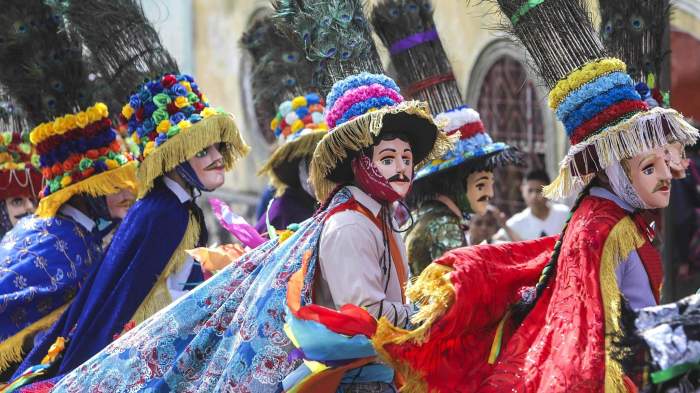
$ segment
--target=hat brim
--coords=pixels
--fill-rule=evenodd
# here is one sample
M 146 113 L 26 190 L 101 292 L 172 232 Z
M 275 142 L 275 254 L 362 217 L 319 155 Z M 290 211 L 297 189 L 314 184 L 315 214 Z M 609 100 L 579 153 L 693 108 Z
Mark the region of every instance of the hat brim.
M 562 199 L 578 193 L 589 184 L 598 172 L 602 171 L 612 163 L 623 160 L 664 145 L 677 141 L 685 145 L 690 145 L 696 142 L 699 136 L 698 131 L 684 119 L 682 115 L 673 109 L 657 107 L 649 110 L 640 112 L 629 118 L 603 129 L 602 131 L 571 147 L 561 163 L 558 176 L 552 183 L 544 187 L 543 194 L 550 199 Z
M 104 196 L 113 194 L 125 189 L 129 189 L 132 193 L 137 194 L 137 186 L 136 175 L 137 161 L 130 161 L 120 167 L 105 171 L 74 183 L 45 197 L 40 200 L 35 213 L 38 216 L 43 218 L 54 217 L 62 205 L 64 204 L 74 196 L 80 194 L 85 194 L 93 196 Z
M 350 164 L 352 160 L 363 149 L 373 145 L 381 133 L 392 133 L 406 135 L 412 148 L 415 163 L 420 166 L 424 161 L 439 157 L 451 147 L 452 143 L 434 122 L 426 103 L 417 101 L 405 101 L 397 105 L 370 112 L 352 119 L 332 129 L 319 143 L 314 153 L 310 168 L 310 177 L 313 183 L 318 201 L 323 201 L 337 185 L 352 181 L 353 176 Z
M 465 168 L 473 166 L 475 162 L 492 161 L 491 168 L 509 165 L 517 165 L 520 161 L 520 154 L 516 149 L 502 142 L 496 142 L 468 151 L 463 151 L 449 158 L 442 157 L 428 162 L 424 165 L 416 172 L 415 181 L 442 173 L 453 168 L 464 166 Z
M 298 168 L 300 160 L 305 158 L 310 159 L 317 145 L 327 133 L 324 129 L 310 132 L 291 141 L 285 143 L 278 147 L 264 164 L 258 172 L 258 176 L 265 175 L 270 176 L 270 182 L 277 192 L 277 195 L 281 195 L 287 187 L 301 187 Z
M 137 174 L 138 184 L 138 199 L 142 198 L 150 191 L 156 179 L 193 157 L 199 152 L 215 144 L 223 143 L 221 154 L 223 158 L 224 167 L 227 171 L 232 168 L 237 160 L 246 155 L 250 149 L 241 136 L 232 115 L 228 114 L 218 114 L 206 118 L 181 131 L 161 145 L 157 147 L 147 156 L 143 160 L 139 166 Z

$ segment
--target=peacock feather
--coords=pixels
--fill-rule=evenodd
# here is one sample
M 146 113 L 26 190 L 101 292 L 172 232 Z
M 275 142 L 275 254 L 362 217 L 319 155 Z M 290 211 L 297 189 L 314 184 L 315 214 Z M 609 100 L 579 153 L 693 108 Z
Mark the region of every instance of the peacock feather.
M 281 32 L 304 48 L 307 59 L 318 64 L 314 78 L 323 94 L 327 93 L 334 82 L 350 75 L 365 71 L 375 73 L 383 73 L 380 59 L 371 36 L 371 27 L 364 14 L 363 3 L 359 0 L 273 0 L 276 24 Z
M 54 8 L 50 7 L 40 0 L 5 0 L 0 18 L 0 81 L 7 91 L 26 112 L 28 122 L 34 125 L 80 109 L 92 104 L 95 93 L 95 84 L 90 82 L 88 67 L 84 60 L 82 47 L 79 41 L 69 33 L 61 17 Z
M 241 37 L 240 44 L 251 56 L 253 67 L 252 77 L 253 97 L 257 121 L 266 138 L 274 141 L 274 136 L 270 128 L 270 122 L 275 115 L 279 104 L 294 97 L 318 91 L 313 82 L 314 71 L 316 67 L 314 63 L 307 60 L 303 49 L 287 37 L 281 34 L 274 25 L 270 15 L 255 20 L 247 31 Z

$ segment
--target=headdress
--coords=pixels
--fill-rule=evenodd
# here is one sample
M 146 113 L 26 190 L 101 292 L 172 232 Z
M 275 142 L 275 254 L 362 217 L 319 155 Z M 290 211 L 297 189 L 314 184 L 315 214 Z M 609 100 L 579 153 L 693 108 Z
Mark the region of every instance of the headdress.
M 92 59 L 104 78 L 109 82 L 116 97 L 129 101 L 121 109 L 120 121 L 126 124 L 131 138 L 139 147 L 138 196 L 142 197 L 152 188 L 154 180 L 213 144 L 222 143 L 222 154 L 226 169 L 231 168 L 236 159 L 246 154 L 249 148 L 241 137 L 231 115 L 219 109 L 211 108 L 191 76 L 178 74 L 177 66 L 160 42 L 157 33 L 145 17 L 139 3 L 133 0 L 97 1 L 70 1 L 66 13 L 73 27 L 85 41 L 86 46 L 94 55 Z M 93 23 L 97 14 L 110 23 Z
M 656 108 L 650 109 L 639 95 L 623 61 L 608 56 L 587 15 L 585 4 L 580 0 L 559 0 L 543 2 L 523 2 L 519 0 L 496 0 L 500 7 L 511 22 L 513 32 L 528 49 L 543 80 L 550 87 L 549 104 L 564 125 L 571 144 L 570 150 L 560 165 L 559 176 L 543 190 L 548 197 L 557 198 L 565 197 L 579 191 L 592 180 L 596 173 L 606 168 L 610 164 L 673 141 L 689 144 L 697 139 L 698 131 L 689 124 L 674 109 Z
M 299 159 L 310 158 L 316 146 L 327 130 L 323 115 L 324 103 L 318 94 L 313 93 L 319 89 L 313 85 L 314 70 L 318 65 L 306 59 L 305 53 L 296 43 L 280 33 L 274 25 L 272 20 L 269 16 L 255 22 L 251 28 L 242 36 L 241 43 L 250 52 L 254 62 L 252 81 L 253 87 L 254 104 L 258 121 L 263 124 L 278 141 L 279 145 L 268 160 L 264 163 L 258 174 L 267 174 L 278 195 L 282 194 L 288 186 L 300 187 L 299 170 Z
M 24 197 L 37 198 L 42 188 L 42 177 L 38 167 L 38 158 L 29 140 L 29 126 L 22 111 L 0 87 L 0 199 L 16 197 Z
M 319 200 L 324 200 L 337 185 L 352 181 L 353 175 L 350 166 L 351 159 L 363 149 L 372 145 L 380 132 L 394 132 L 407 135 L 411 142 L 414 162 L 420 164 L 425 160 L 437 157 L 452 146 L 444 132 L 439 131 L 434 122 L 427 104 L 419 101 L 404 101 L 395 82 L 385 75 L 362 73 L 351 76 L 336 83 L 327 98 L 326 122 L 331 129 L 328 134 L 318 144 L 311 163 L 310 174 Z
M 324 102 L 317 94 L 313 93 L 302 96 L 298 96 L 280 104 L 276 117 L 271 121 L 270 128 L 278 139 L 280 144 L 260 170 L 259 174 L 267 173 L 270 177 L 272 185 L 276 188 L 278 196 L 284 191 L 287 186 L 294 185 L 301 187 L 298 172 L 298 161 L 307 157 L 311 157 L 319 141 L 327 134 L 328 128 L 323 115 L 324 109 Z
M 388 49 L 404 92 L 411 98 L 427 101 L 433 113 L 438 113 L 435 117 L 437 123 L 443 126 L 445 133 L 459 138 L 454 147 L 443 156 L 428 163 L 416 172 L 416 191 L 420 192 L 420 180 L 427 177 L 467 163 L 483 161 L 483 166 L 491 169 L 495 166 L 518 162 L 513 148 L 504 143 L 498 142 L 494 143 L 486 131 L 478 113 L 473 109 L 463 106 L 463 101 L 448 58 L 437 32 L 433 17 L 433 7 L 431 1 L 425 0 L 417 2 L 405 0 L 383 0 L 372 9 L 372 21 L 376 31 Z
M 36 214 L 42 217 L 52 217 L 64 203 L 76 194 L 88 194 L 94 196 L 107 195 L 129 187 L 135 192 L 135 177 L 136 163 L 120 151 L 105 104 L 98 103 L 91 106 L 93 91 L 81 51 L 81 43 L 67 33 L 61 17 L 40 1 L 14 1 L 4 5 L 1 23 L 5 31 L 2 37 L 8 37 L 0 47 L 1 78 L 9 93 L 23 105 L 30 123 L 41 123 L 32 130 L 29 141 L 35 145 L 46 184 L 40 195 L 41 199 Z
M 140 148 L 138 177 L 139 187 L 139 198 L 144 196 L 152 187 L 156 179 L 194 156 L 199 152 L 214 144 L 221 143 L 220 151 L 226 169 L 231 169 L 236 160 L 247 154 L 250 148 L 244 142 L 231 115 L 219 108 L 212 108 L 192 77 L 188 75 L 167 74 L 162 77 L 148 82 L 139 87 L 122 109 L 122 120 L 127 123 L 129 133 L 132 139 Z

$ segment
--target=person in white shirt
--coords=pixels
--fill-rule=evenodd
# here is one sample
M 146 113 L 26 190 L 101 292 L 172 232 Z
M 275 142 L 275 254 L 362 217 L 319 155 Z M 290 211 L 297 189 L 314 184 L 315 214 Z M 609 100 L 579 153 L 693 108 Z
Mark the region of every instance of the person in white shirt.
M 506 220 L 503 214 L 498 215 L 501 230 L 496 234 L 495 239 L 509 241 L 531 240 L 560 233 L 563 228 L 569 213 L 569 208 L 565 205 L 552 202 L 545 198 L 542 193 L 542 188 L 551 182 L 545 170 L 536 169 L 528 172 L 525 176 L 521 185 L 521 192 L 527 208 Z

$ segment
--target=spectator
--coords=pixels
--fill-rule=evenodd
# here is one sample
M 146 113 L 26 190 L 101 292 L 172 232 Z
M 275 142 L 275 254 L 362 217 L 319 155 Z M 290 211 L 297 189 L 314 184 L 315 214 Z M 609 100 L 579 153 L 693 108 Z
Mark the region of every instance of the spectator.
M 505 226 L 494 237 L 499 240 L 513 241 L 522 240 L 530 240 L 557 234 L 562 231 L 570 209 L 566 205 L 554 203 L 546 199 L 542 193 L 542 188 L 551 182 L 545 170 L 536 169 L 526 173 L 521 186 L 521 192 L 527 208 L 513 216 L 505 222 Z M 507 232 L 511 232 L 510 236 Z
M 468 233 L 469 245 L 488 244 L 493 242 L 493 237 L 497 232 L 499 228 L 495 211 L 490 209 L 481 215 L 473 214 L 472 217 Z

